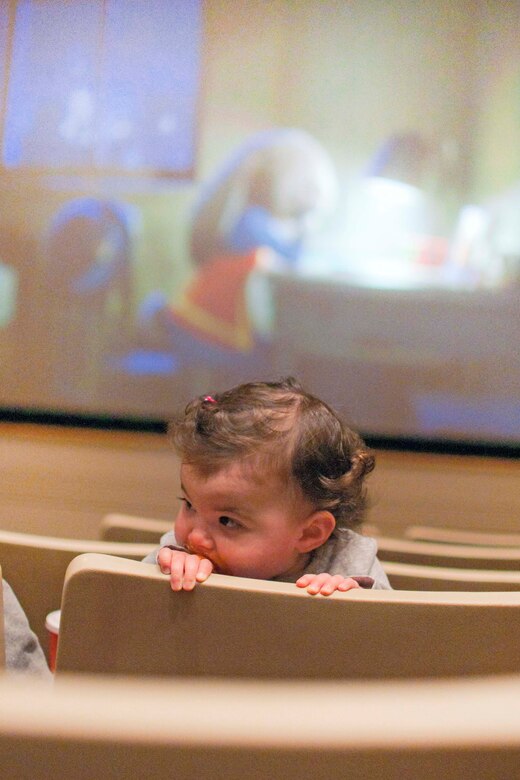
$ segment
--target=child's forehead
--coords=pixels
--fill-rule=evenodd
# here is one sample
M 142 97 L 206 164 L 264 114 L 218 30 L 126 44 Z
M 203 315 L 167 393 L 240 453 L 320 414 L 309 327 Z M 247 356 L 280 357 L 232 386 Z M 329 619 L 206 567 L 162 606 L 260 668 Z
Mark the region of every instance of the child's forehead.
M 196 487 L 211 486 L 221 486 L 225 489 L 228 485 L 230 489 L 245 489 L 268 485 L 279 488 L 286 483 L 274 468 L 269 468 L 262 459 L 247 458 L 240 460 L 235 460 L 210 468 L 206 468 L 201 465 L 182 462 L 181 467 L 181 481 L 187 482 Z
M 277 497 L 280 504 L 289 501 L 293 503 L 304 499 L 300 487 L 291 476 L 279 470 L 275 464 L 271 464 L 263 458 L 248 458 L 241 460 L 234 460 L 217 467 L 209 469 L 185 462 L 181 464 L 181 486 L 188 493 L 198 491 L 217 500 L 230 495 L 243 498 L 245 502 L 260 500 L 270 494 L 273 503 L 277 503 Z
M 247 464 L 236 462 L 220 469 L 209 472 L 200 470 L 195 466 L 185 463 L 181 465 L 181 487 L 187 498 L 201 509 L 206 508 L 221 511 L 233 511 L 253 518 L 267 507 L 300 512 L 303 506 L 307 509 L 309 503 L 293 480 L 283 478 L 273 471 L 257 472 Z

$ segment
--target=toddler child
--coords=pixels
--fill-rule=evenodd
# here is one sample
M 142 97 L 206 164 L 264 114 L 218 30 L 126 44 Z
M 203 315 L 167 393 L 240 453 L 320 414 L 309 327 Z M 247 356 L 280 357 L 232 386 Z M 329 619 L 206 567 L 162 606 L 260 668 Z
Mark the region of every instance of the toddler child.
M 14 592 L 4 578 L 1 582 L 3 603 L 5 642 L 5 669 L 10 672 L 27 672 L 51 679 L 51 674 L 43 651 L 36 635 L 31 629 L 27 617 Z
M 359 587 L 391 588 L 376 554 L 376 541 L 355 532 L 363 518 L 365 503 L 365 478 L 374 468 L 374 457 L 357 434 L 346 426 L 329 406 L 303 389 L 293 378 L 275 382 L 250 382 L 213 396 L 200 397 L 190 402 L 183 414 L 169 426 L 174 446 L 181 460 L 181 506 L 173 530 L 161 538 L 162 548 L 144 560 L 158 563 L 163 573 L 168 573 L 173 591 L 194 589 L 195 584 L 205 581 L 212 572 L 245 577 L 292 582 L 309 593 L 326 595 Z

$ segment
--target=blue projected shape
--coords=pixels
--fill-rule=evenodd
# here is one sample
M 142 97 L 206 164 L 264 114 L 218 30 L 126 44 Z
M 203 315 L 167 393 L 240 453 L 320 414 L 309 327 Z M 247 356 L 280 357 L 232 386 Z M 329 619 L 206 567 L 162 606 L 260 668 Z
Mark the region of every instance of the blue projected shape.
M 193 166 L 195 126 L 198 91 L 201 25 L 200 0 L 174 0 L 146 3 L 146 13 L 143 15 L 143 3 L 113 0 L 107 3 L 103 72 L 110 76 L 103 80 L 100 109 L 101 129 L 97 161 L 101 166 L 114 165 L 129 169 L 147 166 L 159 169 L 188 170 Z
M 70 169 L 153 172 L 175 175 L 188 175 L 194 166 L 196 113 L 200 78 L 200 57 L 202 26 L 201 0 L 79 0 L 75 2 L 20 0 L 17 6 L 3 148 L 3 164 L 8 167 L 21 166 L 59 170 Z
M 478 398 L 458 397 L 453 394 L 439 393 L 418 395 L 413 401 L 421 432 L 428 436 L 434 434 L 459 436 L 469 429 L 475 435 L 492 440 L 499 438 L 513 441 L 520 436 L 520 403 L 517 398 L 487 397 Z
M 17 6 L 10 80 L 8 91 L 3 157 L 4 164 L 9 167 L 25 166 L 54 168 L 67 167 L 84 167 L 90 165 L 96 130 L 95 118 L 97 41 L 101 32 L 102 0 L 81 4 L 81 24 L 78 24 L 78 3 L 65 4 L 57 0 L 44 3 L 22 0 Z
M 135 350 L 126 355 L 113 357 L 108 360 L 108 367 L 113 370 L 120 371 L 132 376 L 169 376 L 175 373 L 178 367 L 178 362 L 172 354 L 160 351 L 152 350 Z

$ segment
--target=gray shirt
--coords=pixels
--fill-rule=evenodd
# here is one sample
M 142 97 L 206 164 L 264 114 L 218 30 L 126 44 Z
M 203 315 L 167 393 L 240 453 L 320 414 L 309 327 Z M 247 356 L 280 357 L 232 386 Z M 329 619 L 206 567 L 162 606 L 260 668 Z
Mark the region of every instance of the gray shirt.
M 7 582 L 3 579 L 3 591 L 6 667 L 7 671 L 29 672 L 52 679 L 50 671 L 44 654 L 37 637 L 31 629 L 26 616 L 12 589 Z
M 392 589 L 381 564 L 377 557 L 377 543 L 375 539 L 357 533 L 351 530 L 336 529 L 325 544 L 313 551 L 311 558 L 307 565 L 289 581 L 294 581 L 304 574 L 317 574 L 325 572 L 332 575 L 338 574 L 347 577 L 359 578 L 362 587 L 371 587 L 375 589 Z M 366 577 L 371 578 L 373 582 L 365 579 Z M 284 581 L 283 577 L 275 578 Z
M 308 573 L 316 574 L 325 572 L 333 575 L 339 574 L 345 577 L 359 577 L 363 587 L 371 587 L 375 589 L 392 589 L 381 564 L 377 558 L 377 543 L 375 539 L 361 535 L 350 530 L 342 530 L 336 529 L 327 542 L 313 552 L 310 559 L 305 567 L 289 579 L 275 576 L 274 580 L 295 582 L 302 575 Z M 161 546 L 171 545 L 178 546 L 173 529 L 164 535 L 160 539 Z M 148 563 L 155 563 L 159 548 L 143 560 Z

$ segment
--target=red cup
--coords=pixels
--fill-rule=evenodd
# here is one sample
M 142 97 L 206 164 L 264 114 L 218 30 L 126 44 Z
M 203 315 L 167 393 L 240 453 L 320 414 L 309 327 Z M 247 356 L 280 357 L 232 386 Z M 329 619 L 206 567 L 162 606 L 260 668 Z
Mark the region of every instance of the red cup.
M 57 650 L 60 624 L 61 610 L 56 610 L 49 613 L 46 618 L 45 625 L 49 635 L 49 665 L 51 672 L 55 672 Z

